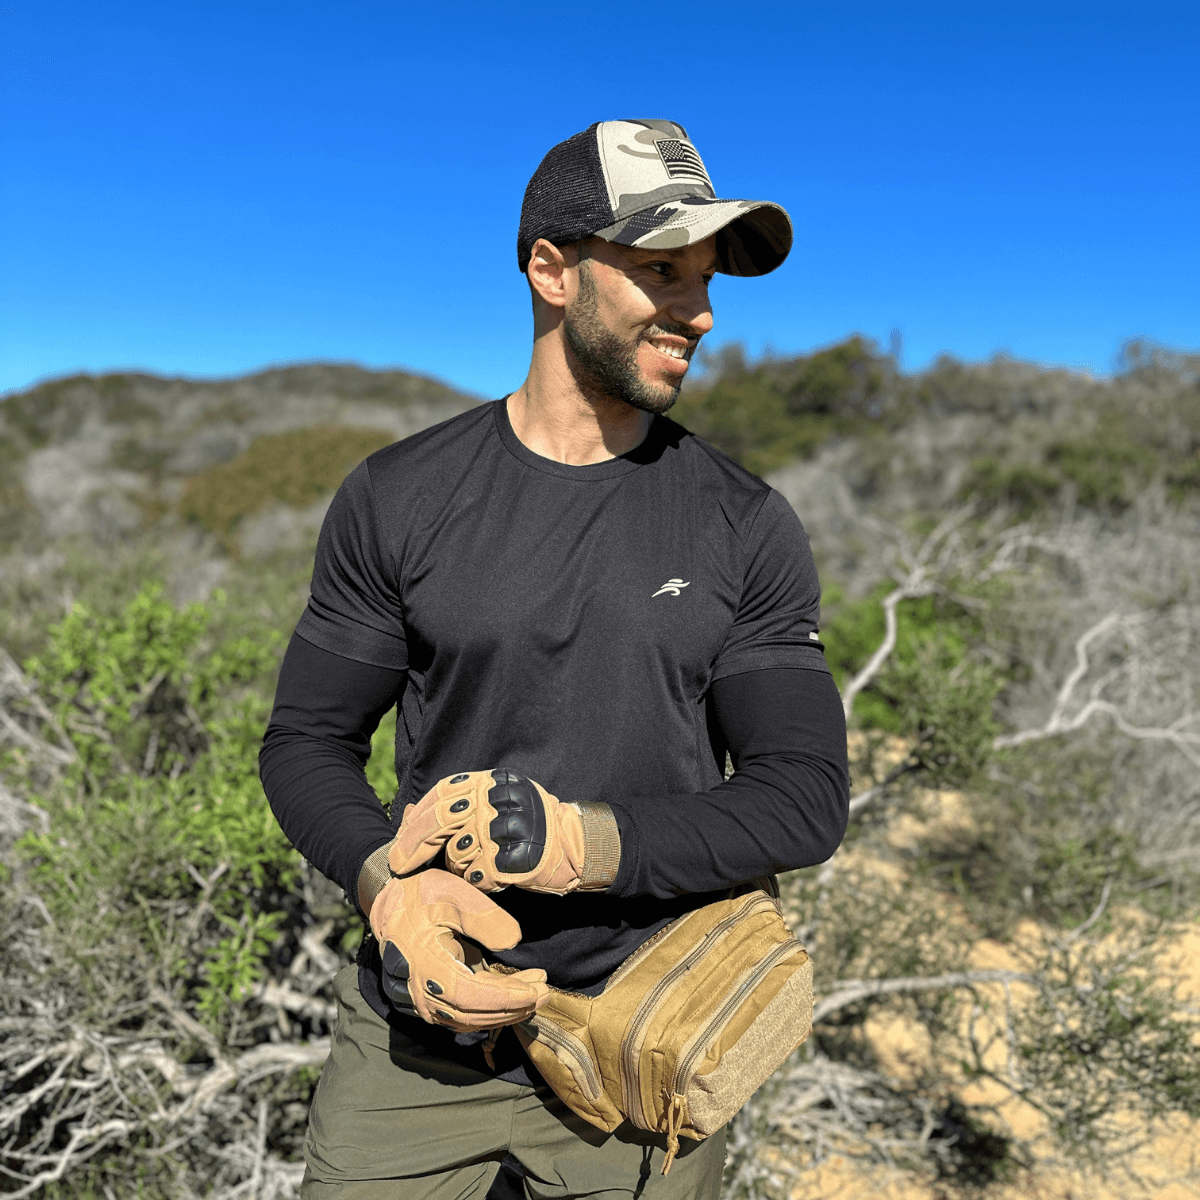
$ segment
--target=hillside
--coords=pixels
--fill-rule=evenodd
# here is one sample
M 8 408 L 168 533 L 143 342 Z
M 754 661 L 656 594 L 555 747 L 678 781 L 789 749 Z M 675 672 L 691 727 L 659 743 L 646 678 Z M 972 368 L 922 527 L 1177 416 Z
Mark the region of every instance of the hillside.
M 105 542 L 137 535 L 190 506 L 192 521 L 226 535 L 244 518 L 262 516 L 275 505 L 302 510 L 311 497 L 288 490 L 282 481 L 299 473 L 314 480 L 319 495 L 334 487 L 346 470 L 373 449 L 465 410 L 474 400 L 441 383 L 398 371 L 371 371 L 350 365 L 317 364 L 274 369 L 231 380 L 198 381 L 133 374 L 79 376 L 50 381 L 0 400 L 0 544 L 32 550 L 74 535 Z M 263 481 L 214 515 L 211 499 L 195 489 L 210 473 L 236 461 L 261 440 L 290 434 L 280 445 L 294 470 Z M 264 551 L 296 537 L 296 520 L 249 533 L 249 543 Z M 358 437 L 328 437 L 333 428 L 361 431 Z M 267 441 L 257 456 L 266 462 L 278 458 Z M 298 524 L 309 531 L 317 514 Z M 242 471 L 243 485 L 253 483 Z

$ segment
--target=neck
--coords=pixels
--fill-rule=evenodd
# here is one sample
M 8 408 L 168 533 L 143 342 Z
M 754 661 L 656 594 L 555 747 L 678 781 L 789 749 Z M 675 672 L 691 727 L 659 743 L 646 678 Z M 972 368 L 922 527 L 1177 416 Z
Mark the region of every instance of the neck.
M 557 329 L 536 339 L 529 373 L 522 386 L 507 399 L 507 412 L 515 435 L 529 449 L 540 456 L 567 465 L 588 465 L 615 458 L 636 448 L 646 437 L 652 420 L 652 415 L 583 386 L 567 362 L 567 350 Z

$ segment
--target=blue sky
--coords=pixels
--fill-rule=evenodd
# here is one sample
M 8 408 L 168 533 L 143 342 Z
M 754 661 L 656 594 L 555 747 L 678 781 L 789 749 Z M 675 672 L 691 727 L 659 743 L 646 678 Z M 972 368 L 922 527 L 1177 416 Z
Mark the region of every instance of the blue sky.
M 946 352 L 976 360 L 1002 349 L 1023 358 L 1108 371 L 1123 340 L 1143 335 L 1177 347 L 1200 347 L 1200 6 L 1193 3 L 777 3 L 757 7 L 701 2 L 613 9 L 557 3 L 195 2 L 0 2 L 0 391 L 71 371 L 134 368 L 198 376 L 233 374 L 275 363 L 323 359 L 409 367 L 490 396 L 518 385 L 527 362 L 531 320 L 513 249 L 522 188 L 546 148 L 600 118 L 665 115 L 688 126 L 721 195 L 777 200 L 791 211 L 798 237 L 789 262 L 766 279 L 718 279 L 713 343 L 740 339 L 750 351 L 800 352 L 859 331 L 884 342 L 899 329 L 908 369 Z

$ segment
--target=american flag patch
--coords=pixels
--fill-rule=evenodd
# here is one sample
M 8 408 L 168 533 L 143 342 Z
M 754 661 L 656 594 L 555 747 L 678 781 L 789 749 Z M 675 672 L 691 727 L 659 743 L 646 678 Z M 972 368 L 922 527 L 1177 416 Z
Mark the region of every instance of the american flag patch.
M 656 146 L 670 177 L 696 181 L 713 190 L 712 185 L 699 155 L 691 144 L 675 139 L 663 139 L 656 142 Z

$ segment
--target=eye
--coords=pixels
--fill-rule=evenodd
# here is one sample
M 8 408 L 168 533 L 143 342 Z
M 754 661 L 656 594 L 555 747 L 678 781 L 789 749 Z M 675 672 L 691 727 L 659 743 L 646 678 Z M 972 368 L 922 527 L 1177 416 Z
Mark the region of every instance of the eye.
M 671 274 L 672 270 L 672 264 L 668 262 L 652 262 L 647 264 L 648 268 L 665 278 Z

